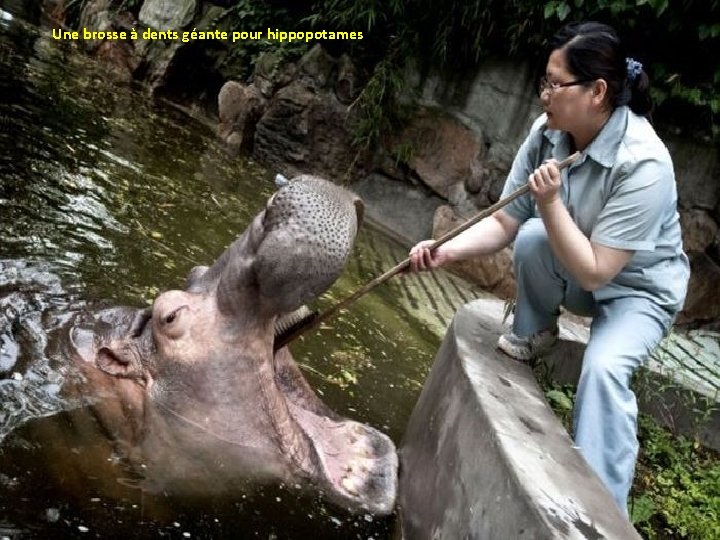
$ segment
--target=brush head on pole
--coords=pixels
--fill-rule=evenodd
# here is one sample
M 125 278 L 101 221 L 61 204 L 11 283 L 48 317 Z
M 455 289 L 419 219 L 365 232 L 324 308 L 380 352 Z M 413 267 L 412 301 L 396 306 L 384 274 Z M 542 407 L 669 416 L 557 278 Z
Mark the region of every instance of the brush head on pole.
M 306 328 L 312 325 L 312 324 L 319 314 L 315 311 L 311 311 L 306 305 L 302 305 L 301 307 L 294 311 L 281 315 L 276 319 L 274 327 L 275 331 L 274 350 L 277 350 L 283 346 L 289 341 L 288 338 L 301 328 Z

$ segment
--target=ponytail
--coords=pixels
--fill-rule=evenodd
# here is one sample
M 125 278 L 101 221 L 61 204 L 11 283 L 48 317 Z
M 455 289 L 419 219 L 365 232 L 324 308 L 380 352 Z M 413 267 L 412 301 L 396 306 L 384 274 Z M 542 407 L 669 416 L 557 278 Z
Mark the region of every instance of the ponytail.
M 639 115 L 650 117 L 653 107 L 653 102 L 650 93 L 650 83 L 648 75 L 641 67 L 640 72 L 631 78 L 628 72 L 628 85 L 630 92 L 630 98 L 628 104 L 632 111 Z

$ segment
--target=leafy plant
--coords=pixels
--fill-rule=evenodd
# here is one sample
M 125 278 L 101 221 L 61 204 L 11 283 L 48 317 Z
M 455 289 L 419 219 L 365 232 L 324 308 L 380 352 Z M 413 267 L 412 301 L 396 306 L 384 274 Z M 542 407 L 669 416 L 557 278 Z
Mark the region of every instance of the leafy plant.
M 566 385 L 562 387 L 551 387 L 545 390 L 545 396 L 548 402 L 565 427 L 570 431 L 572 424 L 572 414 L 574 403 L 574 392 L 571 386 Z
M 372 75 L 356 100 L 350 107 L 352 114 L 352 123 L 353 145 L 365 149 L 369 148 L 380 140 L 383 135 L 391 131 L 395 122 L 399 118 L 400 107 L 397 100 L 405 86 L 405 82 L 402 76 L 397 55 L 391 54 L 376 65 Z
M 636 474 L 634 489 L 636 493 L 631 502 L 631 516 L 635 525 L 642 534 L 648 539 L 665 538 L 720 538 L 720 456 L 713 452 L 700 446 L 699 441 L 674 436 L 666 430 L 660 427 L 649 417 L 641 415 L 639 419 L 639 438 L 641 442 L 641 451 Z
M 716 139 L 720 131 L 717 116 L 720 109 L 720 69 L 716 62 L 709 62 L 703 51 L 716 50 L 720 42 L 719 1 L 687 0 L 678 3 L 667 0 L 598 0 L 592 3 L 581 0 L 551 0 L 544 3 L 543 16 L 547 21 L 561 23 L 577 20 L 595 20 L 606 21 L 617 28 L 632 55 L 637 53 L 642 60 L 654 86 L 653 95 L 660 116 L 687 130 L 689 134 L 704 133 L 706 137 Z
M 638 421 L 640 451 L 629 506 L 630 519 L 642 536 L 648 540 L 665 539 L 701 539 L 720 538 L 720 454 L 701 446 L 697 440 L 675 435 L 667 429 L 660 426 L 649 416 L 640 413 Z M 543 371 L 541 362 L 535 371 L 549 404 L 570 432 L 575 393 L 572 385 L 559 385 L 550 380 L 547 370 Z

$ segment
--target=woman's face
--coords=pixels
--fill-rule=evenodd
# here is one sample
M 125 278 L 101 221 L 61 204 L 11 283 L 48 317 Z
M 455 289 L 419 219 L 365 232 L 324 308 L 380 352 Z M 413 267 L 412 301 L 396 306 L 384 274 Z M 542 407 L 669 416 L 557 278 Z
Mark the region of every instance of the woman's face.
M 564 86 L 557 86 L 577 82 L 578 78 L 569 72 L 566 64 L 565 53 L 564 49 L 557 49 L 550 54 L 546 68 L 546 78 L 548 83 L 545 88 L 540 94 L 540 101 L 547 115 L 549 128 L 566 131 L 571 133 L 582 127 L 586 123 L 591 112 L 593 89 L 580 84 Z

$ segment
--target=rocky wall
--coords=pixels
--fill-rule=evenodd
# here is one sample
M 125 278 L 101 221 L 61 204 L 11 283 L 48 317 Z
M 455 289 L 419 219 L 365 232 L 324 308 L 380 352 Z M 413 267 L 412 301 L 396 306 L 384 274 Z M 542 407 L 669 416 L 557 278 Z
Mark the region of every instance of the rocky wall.
M 332 76 L 306 75 L 304 83 L 298 84 L 296 75 L 289 75 L 286 86 L 267 94 L 273 108 L 260 119 L 254 142 L 256 156 L 283 170 L 307 167 L 337 179 L 355 178 L 354 187 L 367 202 L 369 216 L 387 230 L 411 244 L 429 236 L 437 238 L 498 200 L 515 153 L 541 109 L 534 96 L 529 68 L 497 59 L 480 64 L 476 72 L 448 80 L 433 74 L 422 81 L 411 68 L 405 77 L 419 90 L 418 106 L 412 119 L 371 155 L 358 156 L 348 137 L 348 106 L 335 94 L 323 90 Z M 720 288 L 720 161 L 715 147 L 695 141 L 682 140 L 660 131 L 674 158 L 685 249 L 691 260 L 692 274 L 686 306 L 678 322 L 716 325 L 720 315 L 720 298 L 710 293 Z M 453 269 L 501 298 L 512 298 L 515 291 L 510 247 L 494 256 L 455 264 Z M 300 63 L 330 65 L 339 60 L 328 59 L 316 48 Z M 397 160 L 398 148 L 410 149 L 403 160 Z
M 430 234 L 436 238 L 479 210 L 497 201 L 515 152 L 540 110 L 534 95 L 532 73 L 527 66 L 500 59 L 485 60 L 472 72 L 420 77 L 409 60 L 405 76 L 409 87 L 417 89 L 416 111 L 412 118 L 373 151 L 359 151 L 352 144 L 353 103 L 361 89 L 362 79 L 349 57 L 332 58 L 318 44 L 296 63 L 284 63 L 274 54 L 263 54 L 255 63 L 252 76 L 246 81 L 241 76 L 242 69 L 224 43 L 186 43 L 139 40 L 133 43 L 85 42 L 88 51 L 106 59 L 120 74 L 145 81 L 151 90 L 186 104 L 203 104 L 211 110 L 217 107 L 219 119 L 218 134 L 231 152 L 246 151 L 286 176 L 301 172 L 320 174 L 342 183 L 355 182 L 368 204 L 369 215 L 410 244 Z M 717 324 L 720 317 L 720 297 L 713 293 L 720 287 L 720 162 L 716 146 L 680 138 L 659 129 L 674 158 L 685 247 L 691 259 L 692 276 L 685 308 L 679 321 Z M 222 26 L 225 2 L 144 0 L 136 14 L 118 10 L 110 0 L 89 0 L 81 13 L 80 25 L 100 29 L 201 29 Z M 509 248 L 492 257 L 458 264 L 455 269 L 500 297 L 512 297 L 515 289 Z M 55 13 L 62 14 L 63 1 L 46 1 Z

